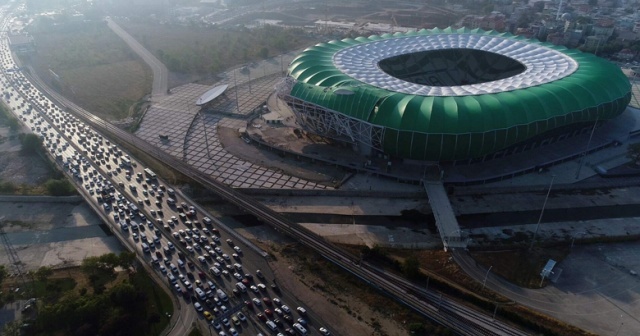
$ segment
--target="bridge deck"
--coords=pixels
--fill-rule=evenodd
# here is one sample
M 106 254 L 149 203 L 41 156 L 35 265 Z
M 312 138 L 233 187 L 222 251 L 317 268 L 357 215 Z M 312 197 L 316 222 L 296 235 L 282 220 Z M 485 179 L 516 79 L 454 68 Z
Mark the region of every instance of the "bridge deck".
M 463 239 L 460 228 L 450 202 L 439 173 L 435 174 L 429 174 L 423 182 L 427 194 L 443 244 L 445 251 L 449 248 L 466 248 L 466 240 Z

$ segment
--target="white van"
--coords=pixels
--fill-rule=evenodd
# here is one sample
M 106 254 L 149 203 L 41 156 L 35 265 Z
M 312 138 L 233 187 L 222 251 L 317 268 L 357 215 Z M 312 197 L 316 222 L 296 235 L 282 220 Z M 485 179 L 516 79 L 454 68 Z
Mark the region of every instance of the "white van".
M 237 282 L 236 285 L 236 287 L 240 292 L 245 293 L 247 290 L 246 286 L 242 283 L 241 282 Z
M 303 335 L 303 336 L 308 334 L 308 333 L 307 329 L 303 327 L 300 323 L 296 323 L 292 325 L 298 334 Z
M 269 320 L 267 322 L 266 320 L 266 325 L 268 326 L 270 330 L 275 332 L 277 330 L 277 326 L 273 321 Z
M 200 288 L 196 287 L 195 290 L 196 293 L 199 299 L 203 301 L 206 300 L 206 296 L 204 292 Z
M 228 297 L 226 293 L 220 289 L 218 289 L 217 292 L 217 294 L 220 300 L 224 301 L 228 301 Z

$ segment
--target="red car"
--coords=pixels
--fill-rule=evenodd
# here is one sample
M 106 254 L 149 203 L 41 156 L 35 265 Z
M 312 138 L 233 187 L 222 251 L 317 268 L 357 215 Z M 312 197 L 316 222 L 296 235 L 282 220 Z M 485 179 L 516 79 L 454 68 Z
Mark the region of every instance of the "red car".
M 269 309 L 265 309 L 264 313 L 269 316 L 273 316 L 273 312 Z
M 257 316 L 260 320 L 265 321 L 267 320 L 266 316 L 264 314 L 260 313 L 258 313 Z
M 266 297 L 265 297 L 262 299 L 265 304 L 271 306 L 272 304 L 272 302 L 270 298 Z
M 251 301 L 247 300 L 244 301 L 244 302 L 247 307 L 251 308 L 253 305 Z

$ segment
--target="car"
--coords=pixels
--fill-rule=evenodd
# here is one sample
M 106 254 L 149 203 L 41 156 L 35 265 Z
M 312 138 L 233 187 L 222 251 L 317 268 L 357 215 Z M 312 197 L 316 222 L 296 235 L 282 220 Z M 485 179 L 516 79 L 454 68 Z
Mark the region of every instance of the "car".
M 304 326 L 308 325 L 307 324 L 307 321 L 306 320 L 302 318 L 298 318 L 297 321 L 299 323 Z
M 264 311 L 265 315 L 269 316 L 273 316 L 273 311 L 270 309 L 265 309 Z
M 232 246 L 236 246 L 235 245 L 231 239 L 227 239 L 226 241 L 228 245 Z
M 162 274 L 166 274 L 167 272 L 166 267 L 164 265 L 160 265 L 159 268 Z
M 219 322 L 217 322 L 213 321 L 211 324 L 212 327 L 217 331 L 221 330 L 222 327 Z
M 273 301 L 275 305 L 280 306 L 283 304 L 281 300 L 279 298 L 275 297 L 276 298 L 272 298 L 272 302 Z
M 267 287 L 263 284 L 261 283 L 257 285 L 257 288 L 262 291 L 266 291 Z
M 284 320 L 291 324 L 292 323 L 294 322 L 293 317 L 289 315 L 285 314 L 283 317 Z
M 277 315 L 282 316 L 284 314 L 280 308 L 274 308 L 273 310 Z
M 224 318 L 222 321 L 223 325 L 227 327 L 230 327 L 230 323 L 228 319 L 229 318 Z
M 243 322 L 247 320 L 246 316 L 241 312 L 238 312 L 236 315 L 240 321 L 244 321 Z
M 291 312 L 290 308 L 286 305 L 282 305 L 281 307 L 282 311 L 286 312 L 284 313 L 290 314 Z
M 251 285 L 250 288 L 254 293 L 258 293 L 259 292 L 258 288 L 254 285 Z
M 242 249 L 241 251 L 240 247 L 236 246 L 234 246 L 234 250 L 239 254 L 242 254 Z
M 264 314 L 260 313 L 256 313 L 258 314 L 256 315 L 260 320 L 265 321 L 267 320 L 267 318 Z
M 262 302 L 257 298 L 253 298 L 252 301 L 254 305 L 255 303 L 255 306 L 262 306 Z
M 321 334 L 325 336 L 330 336 L 331 334 L 325 327 L 321 327 L 318 329 Z
M 272 304 L 272 302 L 270 298 L 268 297 L 263 297 L 263 299 L 262 299 L 265 304 L 271 306 Z
M 233 273 L 233 276 L 239 281 L 241 281 L 243 279 L 242 275 L 236 272 L 237 273 Z
M 235 328 L 230 328 L 229 331 L 230 335 L 233 336 L 238 336 L 239 334 Z
M 302 315 L 306 315 L 306 309 L 302 307 L 297 307 L 296 310 Z
M 201 312 L 204 310 L 202 306 L 199 302 L 194 302 L 194 306 L 196 310 L 196 311 Z
M 211 321 L 213 318 L 212 314 L 208 311 L 204 311 L 203 314 L 205 318 L 209 321 Z

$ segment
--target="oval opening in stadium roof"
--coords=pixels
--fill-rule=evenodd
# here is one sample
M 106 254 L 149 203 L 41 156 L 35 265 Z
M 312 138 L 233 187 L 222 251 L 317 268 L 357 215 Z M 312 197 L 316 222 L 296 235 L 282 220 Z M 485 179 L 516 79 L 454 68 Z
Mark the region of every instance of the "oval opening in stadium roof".
M 199 97 L 197 101 L 196 100 L 196 105 L 200 106 L 208 103 L 214 99 L 218 97 L 228 88 L 228 84 L 217 86 L 209 90 Z
M 452 86 L 471 85 L 489 82 L 511 77 L 526 71 L 525 65 L 512 58 L 489 51 L 465 48 L 426 50 L 393 56 L 379 61 L 378 65 L 382 71 L 401 80 L 416 84 L 435 86 Z

